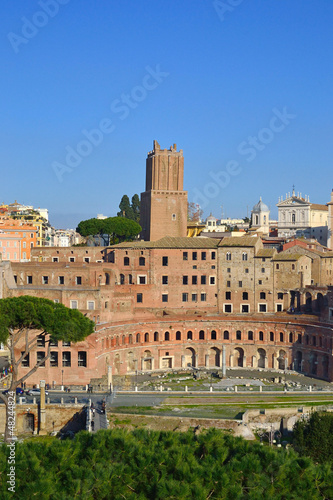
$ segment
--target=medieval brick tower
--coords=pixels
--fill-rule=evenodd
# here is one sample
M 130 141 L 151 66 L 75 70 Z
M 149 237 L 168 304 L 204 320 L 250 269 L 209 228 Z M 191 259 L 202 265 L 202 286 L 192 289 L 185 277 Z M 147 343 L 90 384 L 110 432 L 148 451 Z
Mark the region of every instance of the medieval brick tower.
M 146 164 L 146 188 L 145 192 L 141 193 L 141 218 L 140 223 L 142 227 L 142 238 L 147 241 L 152 241 L 157 240 L 165 236 L 181 236 L 185 237 L 187 234 L 187 192 L 183 190 L 184 161 L 182 149 L 178 152 L 175 144 L 169 149 L 162 150 L 157 141 L 154 141 L 153 150 L 148 153 Z

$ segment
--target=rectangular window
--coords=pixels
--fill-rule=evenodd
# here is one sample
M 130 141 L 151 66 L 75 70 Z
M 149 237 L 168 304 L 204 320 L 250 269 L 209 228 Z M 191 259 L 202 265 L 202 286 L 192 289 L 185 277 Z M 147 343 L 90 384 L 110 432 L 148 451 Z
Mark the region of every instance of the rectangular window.
M 50 366 L 53 367 L 58 367 L 58 352 L 51 351 L 50 354 Z
M 32 284 L 33 282 L 33 277 L 30 275 L 28 275 L 27 278 L 27 284 Z
M 73 309 L 78 309 L 78 301 L 76 300 L 71 300 L 70 303 L 70 308 Z
M 231 286 L 231 282 L 229 281 L 228 280 L 226 285 L 229 289 Z
M 51 347 L 57 347 L 58 345 L 58 341 L 54 340 L 50 340 L 50 342 L 49 342 Z
M 201 260 L 206 260 L 206 252 L 201 252 Z
M 283 293 L 279 292 L 277 295 L 278 300 L 282 300 L 283 298 Z
M 138 284 L 146 284 L 146 276 L 144 275 L 140 276 L 140 274 L 137 278 L 138 280 Z
M 245 273 L 248 274 L 249 273 L 249 269 L 247 268 L 245 268 Z
M 69 262 L 75 262 L 75 257 L 70 257 L 69 260 Z
M 137 293 L 137 303 L 142 303 L 143 301 L 143 294 L 141 293 Z
M 76 279 L 76 285 L 81 285 L 82 283 L 82 278 L 81 276 L 77 276 Z
M 209 279 L 209 284 L 211 285 L 215 285 L 215 276 L 210 276 Z
M 245 304 L 242 304 L 241 308 L 242 313 L 248 313 L 249 311 L 249 305 Z
M 231 291 L 227 291 L 226 293 L 225 291 L 225 296 L 226 300 L 231 300 Z
M 258 284 L 261 285 L 262 285 L 262 280 L 258 280 Z
M 276 311 L 278 312 L 282 312 L 283 308 L 282 304 L 276 304 Z
M 188 293 L 182 293 L 182 302 L 188 302 Z
M 188 260 L 188 252 L 185 252 L 184 250 L 183 255 L 183 260 L 186 261 Z
M 79 351 L 78 354 L 78 366 L 81 367 L 87 367 L 87 352 L 83 351 Z
M 264 273 L 265 273 L 265 268 L 261 268 L 261 272 Z
M 242 281 L 239 281 L 238 285 L 240 286 L 238 287 L 242 287 Z
M 71 343 L 67 341 L 62 341 L 62 346 L 65 347 L 70 347 L 71 345 Z
M 192 302 L 197 302 L 197 295 L 198 294 L 194 293 L 192 295 Z
M 270 341 L 273 342 L 274 340 L 274 332 L 270 332 Z
M 58 279 L 58 284 L 60 285 L 64 285 L 65 282 L 64 277 L 65 276 L 59 276 Z
M 95 302 L 93 301 L 88 301 L 87 304 L 87 309 L 90 310 L 94 310 L 95 308 Z
M 214 251 L 212 251 L 211 255 L 211 259 L 214 260 L 216 259 L 216 252 Z
M 29 354 L 28 354 L 23 358 L 22 363 L 22 367 L 29 367 L 30 363 L 30 361 Z M 22 353 L 21 351 L 21 355 L 23 355 L 24 354 L 24 350 Z
M 168 302 L 168 294 L 162 294 L 162 302 Z
M 188 276 L 183 276 L 183 285 L 188 285 Z
M 168 266 L 168 256 L 163 256 L 162 259 L 162 266 Z
M 70 367 L 71 365 L 71 353 L 66 351 L 64 352 L 62 352 L 62 366 L 65 367 Z
M 205 303 L 206 299 L 206 293 L 201 293 L 201 301 L 204 301 Z
M 45 352 L 41 351 L 37 351 L 37 363 L 41 362 L 44 358 L 45 360 Z M 42 362 L 39 366 L 41 367 L 45 367 L 45 362 L 46 361 Z
M 192 276 L 192 285 L 197 285 L 197 276 Z
M 207 276 L 203 275 L 201 277 L 201 285 L 206 285 L 206 277 Z
M 89 263 L 90 262 L 90 258 L 89 257 L 85 257 L 84 260 L 85 263 Z
M 168 283 L 168 276 L 162 276 L 162 283 L 163 285 L 167 285 Z
M 227 273 L 231 273 L 231 268 L 227 268 Z
M 59 262 L 59 258 L 57 257 L 53 257 L 52 260 L 52 262 Z
M 259 312 L 266 312 L 267 308 L 266 304 L 259 304 Z
M 232 304 L 224 304 L 224 312 L 227 313 L 231 313 L 232 311 Z
M 192 260 L 197 260 L 197 252 L 192 252 Z
M 37 347 L 45 347 L 45 336 L 43 335 L 39 335 L 37 338 Z
M 48 284 L 48 276 L 43 276 L 42 279 L 42 283 L 44 284 Z

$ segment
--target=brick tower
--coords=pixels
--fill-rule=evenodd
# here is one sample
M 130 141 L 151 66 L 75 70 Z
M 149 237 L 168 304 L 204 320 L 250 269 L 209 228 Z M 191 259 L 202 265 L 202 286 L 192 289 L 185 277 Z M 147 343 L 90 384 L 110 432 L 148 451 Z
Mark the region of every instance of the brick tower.
M 162 150 L 157 141 L 154 141 L 153 150 L 148 153 L 146 164 L 146 188 L 145 192 L 141 193 L 141 218 L 140 223 L 142 227 L 142 238 L 147 241 L 152 241 L 157 240 L 165 236 L 181 236 L 185 237 L 187 234 L 187 192 L 183 190 L 184 159 L 182 149 L 178 152 L 175 144 L 169 149 Z

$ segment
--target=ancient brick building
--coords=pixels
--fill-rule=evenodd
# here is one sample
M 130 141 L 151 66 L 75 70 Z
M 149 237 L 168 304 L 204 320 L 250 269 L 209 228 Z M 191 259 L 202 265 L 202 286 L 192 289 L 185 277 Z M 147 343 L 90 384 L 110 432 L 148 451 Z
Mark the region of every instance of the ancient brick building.
M 161 149 L 157 141 L 154 141 L 153 151 L 149 152 L 146 162 L 146 189 L 141 195 L 141 216 L 142 236 L 145 241 L 151 241 L 157 240 L 166 235 L 171 236 L 186 236 L 187 230 L 187 192 L 183 190 L 184 162 L 183 153 L 181 149 L 178 153 L 175 143 L 169 150 L 165 149 Z

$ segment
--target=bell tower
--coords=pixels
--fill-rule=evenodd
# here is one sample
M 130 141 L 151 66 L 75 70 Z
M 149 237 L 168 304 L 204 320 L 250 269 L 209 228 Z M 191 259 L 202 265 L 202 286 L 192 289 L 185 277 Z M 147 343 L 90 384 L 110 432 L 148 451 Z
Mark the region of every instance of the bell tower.
M 146 161 L 146 188 L 145 192 L 141 193 L 141 212 L 140 223 L 142 227 L 142 238 L 147 241 L 152 241 L 157 240 L 165 236 L 181 236 L 186 237 L 187 231 L 187 192 L 183 190 L 184 160 L 182 149 L 177 153 L 176 143 L 168 149 L 161 149 L 157 141 L 153 142 L 153 150 L 149 152 Z

